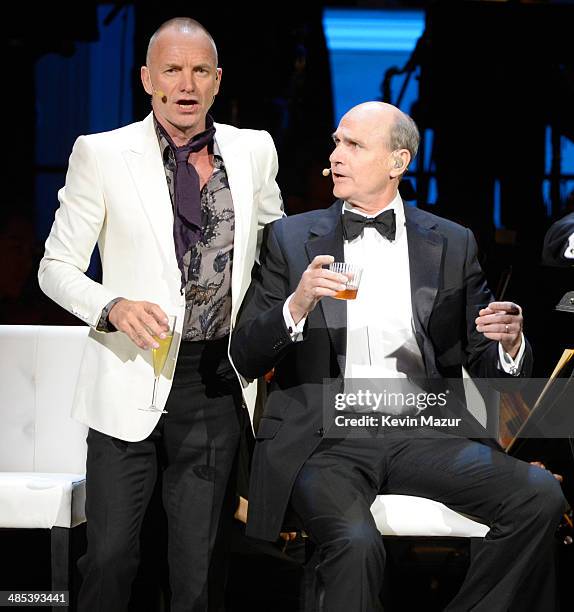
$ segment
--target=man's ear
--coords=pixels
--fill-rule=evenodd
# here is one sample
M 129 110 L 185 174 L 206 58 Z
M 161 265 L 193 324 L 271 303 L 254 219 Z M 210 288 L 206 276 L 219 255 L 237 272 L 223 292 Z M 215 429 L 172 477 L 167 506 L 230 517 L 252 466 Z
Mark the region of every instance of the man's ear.
M 222 75 L 222 69 L 218 66 L 215 77 L 216 82 L 216 86 L 214 94 L 215 94 L 216 96 L 219 91 L 221 83 Z
M 395 178 L 405 173 L 411 160 L 410 152 L 406 149 L 399 149 L 392 152 L 390 156 L 390 165 L 389 172 L 391 177 Z
M 149 69 L 145 65 L 140 68 L 140 75 L 143 87 L 147 94 L 151 96 L 153 95 L 153 88 L 149 71 Z

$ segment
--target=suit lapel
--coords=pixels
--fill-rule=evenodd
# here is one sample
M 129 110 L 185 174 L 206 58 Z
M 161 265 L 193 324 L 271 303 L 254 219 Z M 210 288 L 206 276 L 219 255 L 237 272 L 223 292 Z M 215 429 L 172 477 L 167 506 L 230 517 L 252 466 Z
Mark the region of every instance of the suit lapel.
M 123 154 L 145 213 L 157 240 L 159 250 L 165 255 L 167 259 L 172 259 L 177 269 L 173 236 L 173 212 L 165 172 L 153 123 L 153 117 L 151 113 L 141 124 L 141 131 Z
M 344 252 L 341 219 L 342 202 L 338 200 L 331 207 L 324 211 L 310 228 L 310 237 L 305 246 L 310 263 L 317 255 L 331 255 L 339 262 L 344 261 Z M 345 370 L 347 311 L 347 304 L 345 300 L 341 300 L 329 298 L 322 298 L 319 303 L 332 344 L 337 357 L 342 374 Z
M 234 233 L 234 265 L 232 269 L 232 296 L 240 296 L 242 277 L 244 273 L 249 274 L 251 269 L 244 270 L 247 260 L 247 251 L 249 234 L 252 220 L 254 201 L 251 157 L 249 151 L 243 150 L 238 130 L 231 130 L 228 126 L 216 123 L 216 131 L 215 138 L 224 162 L 233 201 L 235 226 Z M 239 305 L 237 300 L 233 300 L 234 315 Z
M 444 245 L 442 235 L 434 229 L 436 224 L 428 217 L 415 208 L 409 206 L 405 206 L 406 223 L 409 259 L 412 308 L 417 341 L 426 362 L 424 338 L 428 336 L 428 324 L 440 282 L 441 266 Z

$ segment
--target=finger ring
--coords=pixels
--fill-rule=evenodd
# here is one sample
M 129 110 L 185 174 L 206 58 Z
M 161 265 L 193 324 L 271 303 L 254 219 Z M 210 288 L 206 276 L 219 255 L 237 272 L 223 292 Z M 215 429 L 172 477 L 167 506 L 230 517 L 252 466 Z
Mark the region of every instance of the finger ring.
M 509 326 L 507 323 L 505 326 L 505 333 L 507 333 L 508 335 L 509 331 Z

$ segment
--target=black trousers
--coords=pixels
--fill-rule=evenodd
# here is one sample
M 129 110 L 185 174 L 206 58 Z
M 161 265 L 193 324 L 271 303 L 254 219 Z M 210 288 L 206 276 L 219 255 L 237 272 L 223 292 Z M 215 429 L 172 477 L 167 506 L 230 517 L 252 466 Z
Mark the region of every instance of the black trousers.
M 218 600 L 222 598 L 224 565 L 219 547 L 214 554 L 214 547 L 233 518 L 235 491 L 232 474 L 239 436 L 238 413 L 240 402 L 239 385 L 227 357 L 227 339 L 182 344 L 166 411 L 148 438 L 138 442 L 126 442 L 90 429 L 88 435 L 86 516 L 88 545 L 87 552 L 78 562 L 83 579 L 79 595 L 79 611 L 84 612 L 122 612 L 127 609 L 132 585 L 140 561 L 140 533 L 144 516 L 159 472 L 162 478 L 162 498 L 168 521 L 168 560 L 172 595 L 171 612 L 196 612 L 217 609 L 209 592 L 215 593 Z M 211 563 L 216 556 L 219 563 Z
M 451 612 L 505 612 L 509 610 L 551 612 L 557 608 L 554 562 L 554 532 L 566 504 L 559 485 L 549 472 L 510 457 L 485 445 L 445 434 L 439 438 L 424 438 L 422 432 L 417 436 L 387 436 L 383 438 L 324 440 L 300 471 L 293 489 L 291 504 L 308 534 L 319 547 L 319 563 L 316 568 L 317 583 L 315 609 L 325 612 L 372 612 L 383 609 L 380 601 L 385 560 L 383 539 L 376 527 L 369 508 L 378 493 L 388 493 L 412 495 L 434 499 L 458 511 L 480 518 L 491 526 L 483 545 L 473 559 L 462 587 L 447 608 Z

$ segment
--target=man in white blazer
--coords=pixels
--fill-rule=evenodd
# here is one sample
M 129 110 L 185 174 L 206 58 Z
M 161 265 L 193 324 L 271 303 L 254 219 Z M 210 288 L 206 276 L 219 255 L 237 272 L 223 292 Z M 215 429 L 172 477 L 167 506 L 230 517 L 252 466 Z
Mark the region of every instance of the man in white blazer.
M 239 436 L 238 409 L 254 406 L 255 388 L 241 385 L 228 356 L 229 334 L 249 283 L 263 225 L 282 216 L 281 196 L 275 181 L 277 156 L 270 134 L 213 123 L 208 113 L 222 81 L 215 44 L 201 24 L 185 17 L 166 21 L 150 39 L 146 63 L 141 70 L 143 86 L 152 99 L 153 112 L 144 120 L 110 132 L 78 137 L 71 154 L 65 186 L 59 192 L 60 203 L 39 270 L 39 283 L 45 294 L 91 326 L 75 395 L 73 417 L 88 425 L 87 493 L 88 551 L 79 563 L 83 577 L 79 605 L 81 610 L 125 610 L 139 562 L 139 539 L 142 521 L 159 470 L 162 474 L 163 500 L 168 520 L 168 550 L 173 611 L 215 609 L 218 597 L 213 595 L 213 574 L 222 574 L 211 563 L 217 531 L 232 514 L 233 489 L 230 479 Z M 167 330 L 167 315 L 177 315 L 174 339 L 158 387 L 156 411 L 148 411 L 154 382 L 151 350 Z M 99 244 L 103 273 L 101 284 L 85 275 L 95 244 Z

